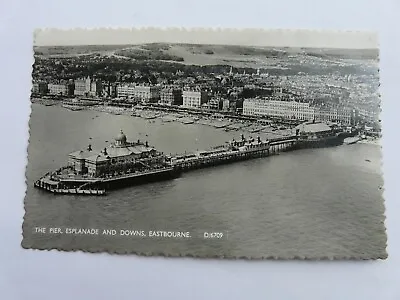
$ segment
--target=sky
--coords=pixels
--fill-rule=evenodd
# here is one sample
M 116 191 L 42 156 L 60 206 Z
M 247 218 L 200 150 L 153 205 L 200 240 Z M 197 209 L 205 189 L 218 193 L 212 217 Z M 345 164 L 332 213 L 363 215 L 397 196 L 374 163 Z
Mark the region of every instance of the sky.
M 69 30 L 61 29 L 54 29 L 36 30 L 34 33 L 34 46 L 57 46 L 80 45 L 112 45 L 135 44 L 159 42 L 174 43 L 209 44 L 259 46 L 286 47 L 335 48 L 360 49 L 378 48 L 378 37 L 376 33 L 370 32 L 344 31 L 290 30 L 279 30 L 245 29 L 241 30 L 229 29 L 184 29 L 137 28 L 133 29 L 73 29 Z

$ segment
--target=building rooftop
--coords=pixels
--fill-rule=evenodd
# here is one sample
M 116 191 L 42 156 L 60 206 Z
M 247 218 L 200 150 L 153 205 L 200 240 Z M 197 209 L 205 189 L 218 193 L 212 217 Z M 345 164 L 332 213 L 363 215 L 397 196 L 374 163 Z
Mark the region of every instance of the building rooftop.
M 330 131 L 331 129 L 331 128 L 328 124 L 319 122 L 317 123 L 304 123 L 297 126 L 296 129 L 300 129 L 300 132 L 311 133 L 315 133 L 319 132 Z
M 144 144 L 140 143 L 128 142 L 125 134 L 121 130 L 120 134 L 115 138 L 115 143 L 107 147 L 102 150 L 95 150 L 91 148 L 90 144 L 87 149 L 73 152 L 69 154 L 69 156 L 78 159 L 84 159 L 88 161 L 92 161 L 96 162 L 103 161 L 113 158 L 117 158 L 134 154 L 140 154 L 146 152 L 154 151 L 156 149 L 148 145 L 147 142 Z

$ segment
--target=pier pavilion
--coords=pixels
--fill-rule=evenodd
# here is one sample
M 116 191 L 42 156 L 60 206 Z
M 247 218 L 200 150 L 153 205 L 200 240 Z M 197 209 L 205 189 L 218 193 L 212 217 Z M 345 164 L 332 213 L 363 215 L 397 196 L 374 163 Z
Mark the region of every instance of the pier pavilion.
M 164 162 L 165 157 L 153 147 L 149 146 L 147 142 L 144 143 L 139 140 L 136 142 L 128 142 L 125 134 L 121 130 L 120 134 L 115 138 L 115 142 L 102 150 L 93 150 L 90 144 L 86 149 L 70 153 L 68 163 L 72 168 L 76 174 L 86 174 L 90 176 L 98 176 L 106 172 L 132 167 L 134 165 L 139 163 L 143 166 L 158 164 Z
M 300 135 L 305 136 L 311 136 L 316 138 L 319 137 L 323 137 L 327 136 L 332 135 L 333 129 L 332 127 L 325 123 L 321 122 L 305 122 L 305 123 L 298 125 L 295 129 Z

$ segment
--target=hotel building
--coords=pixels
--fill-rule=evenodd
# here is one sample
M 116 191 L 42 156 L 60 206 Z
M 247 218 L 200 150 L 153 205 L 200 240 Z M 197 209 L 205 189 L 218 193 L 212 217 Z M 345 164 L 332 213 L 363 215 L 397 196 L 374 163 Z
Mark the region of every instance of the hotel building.
M 327 122 L 328 121 L 334 121 L 334 122 L 338 121 L 344 124 L 344 125 L 348 125 L 352 124 L 353 118 L 353 114 L 351 109 L 345 108 L 335 108 L 337 107 L 325 108 L 319 107 L 317 108 L 316 109 L 316 115 L 315 119 L 319 121 Z
M 143 103 L 155 103 L 159 101 L 160 97 L 160 87 L 156 86 L 144 85 L 137 85 L 129 83 L 125 84 L 121 84 L 116 87 L 118 97 L 133 98 L 140 100 Z
M 74 91 L 74 95 L 79 96 L 88 96 L 88 94 L 90 90 L 91 81 L 89 76 L 85 79 L 77 79 L 74 81 L 75 87 Z
M 134 91 L 135 97 L 136 97 L 142 101 L 142 103 L 151 103 L 158 102 L 158 101 L 160 97 L 160 87 L 158 86 L 143 85 L 139 85 L 135 87 Z
M 89 96 L 93 97 L 97 96 L 101 96 L 102 92 L 102 85 L 101 81 L 93 80 L 88 76 L 87 78 L 83 79 L 76 79 L 74 82 L 75 87 L 74 90 L 74 95 L 79 96 Z
M 207 102 L 208 98 L 207 93 L 203 91 L 198 88 L 194 89 L 186 89 L 182 92 L 183 102 L 183 107 L 190 108 L 199 108 L 203 105 L 202 104 Z
M 47 86 L 48 92 L 49 94 L 54 95 L 73 95 L 74 87 L 75 86 L 71 83 L 49 83 Z
M 160 98 L 159 103 L 165 105 L 181 105 L 183 104 L 182 91 L 181 89 L 174 87 L 166 87 L 160 90 Z
M 264 116 L 279 117 L 289 119 L 328 121 L 338 121 L 346 125 L 352 124 L 352 115 L 351 110 L 344 108 L 324 108 L 312 106 L 309 102 L 300 102 L 292 100 L 288 101 L 273 100 L 269 98 L 266 99 L 256 98 L 254 99 L 245 99 L 243 103 L 243 115 L 256 116 Z
M 256 98 L 252 99 L 245 99 L 243 103 L 243 114 L 251 116 L 269 116 L 285 118 L 305 120 L 313 120 L 315 117 L 315 108 L 311 106 L 309 102 L 285 101 L 273 100 L 268 98 L 266 99 L 261 99 Z
M 48 84 L 44 82 L 37 82 L 32 84 L 32 93 L 39 94 L 46 94 L 48 91 Z
M 135 85 L 133 84 L 124 84 L 122 85 L 118 85 L 116 89 L 117 89 L 117 97 L 133 98 L 135 95 Z

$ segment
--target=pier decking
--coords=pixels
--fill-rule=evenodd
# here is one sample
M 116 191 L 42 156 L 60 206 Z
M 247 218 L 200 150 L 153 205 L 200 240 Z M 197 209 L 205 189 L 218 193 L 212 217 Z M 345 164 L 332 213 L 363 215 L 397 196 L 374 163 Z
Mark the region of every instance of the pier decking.
M 94 195 L 98 196 L 105 195 L 106 193 L 107 192 L 103 189 L 94 189 L 72 188 L 62 188 L 58 187 L 58 181 L 53 184 L 47 183 L 45 179 L 41 178 L 34 183 L 34 186 L 50 192 L 54 194 L 71 195 L 73 194 L 78 195 Z
M 285 138 L 279 138 L 270 140 L 269 148 L 261 149 L 250 149 L 246 151 L 232 150 L 211 154 L 205 157 L 198 156 L 190 153 L 175 156 L 175 159 L 172 164 L 175 168 L 178 168 L 184 171 L 209 167 L 217 165 L 232 163 L 234 162 L 269 156 L 284 151 L 290 150 L 298 140 L 297 137 L 287 137 Z

